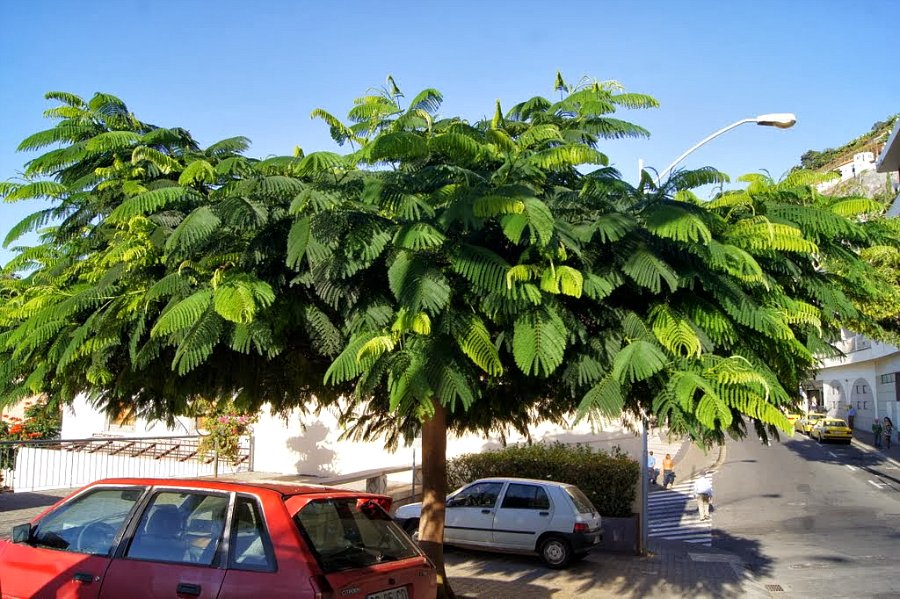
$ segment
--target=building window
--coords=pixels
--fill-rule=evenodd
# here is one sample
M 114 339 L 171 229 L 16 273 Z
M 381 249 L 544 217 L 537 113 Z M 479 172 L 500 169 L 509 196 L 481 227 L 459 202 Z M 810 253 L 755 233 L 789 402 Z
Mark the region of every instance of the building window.
M 894 373 L 889 373 L 891 374 L 887 374 L 881 375 L 880 379 L 882 384 L 894 383 L 896 374 Z
M 859 384 L 855 385 L 855 393 L 861 395 L 865 395 L 868 393 L 868 389 L 866 384 Z

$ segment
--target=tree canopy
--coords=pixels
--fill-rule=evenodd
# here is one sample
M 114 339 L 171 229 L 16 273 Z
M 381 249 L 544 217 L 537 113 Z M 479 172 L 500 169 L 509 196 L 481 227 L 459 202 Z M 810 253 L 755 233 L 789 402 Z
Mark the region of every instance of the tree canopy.
M 706 446 L 743 433 L 746 417 L 763 437 L 789 427 L 783 409 L 796 403 L 799 384 L 845 327 L 880 335 L 885 321 L 876 308 L 896 282 L 882 265 L 897 254 L 897 231 L 871 199 L 823 197 L 810 185 L 812 174 L 799 170 L 780 182 L 758 174 L 739 179 L 744 185 L 703 202 L 690 190 L 729 179 L 713 168 L 676 172 L 658 186 L 646 172 L 636 186 L 623 181 L 601 150 L 617 138 L 649 135 L 642 127 L 614 117 L 617 110 L 653 108 L 657 101 L 608 81 L 584 81 L 572 87 L 558 76 L 559 101 L 535 96 L 478 122 L 440 115 L 441 92 L 427 88 L 408 101 L 391 78 L 385 88 L 355 100 L 345 122 L 322 110 L 313 111 L 347 152 L 317 151 L 257 160 L 245 156 L 249 140 L 235 136 L 202 149 L 186 130 L 143 124 L 115 97 L 100 93 L 87 101 L 65 92 L 47 94 L 61 105 L 46 111 L 56 125 L 23 141 L 20 150 L 48 150 L 28 163 L 24 180 L 0 186 L 5 201 L 42 200 L 50 203 L 12 228 L 5 243 L 37 230 L 40 244 L 19 250 L 0 283 L 0 396 L 6 401 L 41 392 L 65 403 L 84 392 L 112 410 L 126 405 L 160 418 L 182 413 L 197 399 L 232 401 L 244 408 L 322 406 L 348 397 L 350 431 L 396 443 L 425 431 L 426 494 L 423 540 L 441 543 L 445 430 L 527 429 L 530 422 L 576 412 L 587 417 L 649 415 Z

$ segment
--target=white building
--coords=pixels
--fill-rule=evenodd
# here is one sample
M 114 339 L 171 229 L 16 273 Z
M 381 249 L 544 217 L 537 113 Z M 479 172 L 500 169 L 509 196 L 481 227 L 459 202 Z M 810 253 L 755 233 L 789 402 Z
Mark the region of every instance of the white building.
M 831 170 L 840 172 L 840 178 L 835 178 L 817 185 L 818 191 L 824 192 L 840 183 L 854 178 L 865 171 L 869 171 L 876 170 L 876 160 L 873 152 L 866 151 L 854 154 L 853 159 Z
M 845 418 L 851 404 L 858 410 L 854 427 L 867 430 L 871 427 L 873 419 L 888 416 L 895 424 L 900 421 L 900 349 L 891 345 L 879 343 L 851 332 L 844 332 L 838 348 L 844 353 L 843 357 L 823 360 L 815 381 L 811 382 L 805 390 L 810 406 L 819 405 L 827 409 L 830 415 Z M 882 173 L 900 172 L 900 120 L 894 128 L 875 165 L 875 171 Z M 893 216 L 900 216 L 900 195 L 894 201 L 887 214 Z
M 328 478 L 369 470 L 407 467 L 421 463 L 421 438 L 408 447 L 400 447 L 394 452 L 385 450 L 383 441 L 367 442 L 340 440 L 342 432 L 336 416 L 324 410 L 317 415 L 303 415 L 297 409 L 285 417 L 271 414 L 265 407 L 253 427 L 253 471 L 284 475 L 301 475 Z M 87 439 L 97 437 L 159 437 L 197 434 L 194 420 L 187 418 L 177 418 L 174 428 L 156 420 L 111 418 L 94 407 L 82 396 L 63 412 L 62 439 Z M 609 424 L 604 431 L 593 430 L 589 423 L 561 426 L 542 424 L 533 426 L 530 432 L 534 441 L 584 443 L 607 450 L 616 445 L 637 459 L 640 454 L 640 439 L 620 423 Z M 447 458 L 502 447 L 500 436 L 467 435 L 448 439 Z M 509 443 L 523 442 L 526 438 L 512 433 L 504 440 Z M 394 479 L 409 479 L 409 474 L 398 475 Z

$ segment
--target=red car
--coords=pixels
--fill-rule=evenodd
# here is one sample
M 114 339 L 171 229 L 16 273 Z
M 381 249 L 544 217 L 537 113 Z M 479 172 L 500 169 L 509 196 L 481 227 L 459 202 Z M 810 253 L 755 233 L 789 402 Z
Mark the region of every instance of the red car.
M 95 598 L 108 599 L 193 598 L 312 599 L 433 599 L 436 594 L 436 569 L 387 513 L 392 500 L 385 496 L 324 487 L 182 479 L 108 479 L 93 483 L 64 499 L 30 523 L 14 527 L 11 542 L 0 541 L 0 595 L 4 598 Z

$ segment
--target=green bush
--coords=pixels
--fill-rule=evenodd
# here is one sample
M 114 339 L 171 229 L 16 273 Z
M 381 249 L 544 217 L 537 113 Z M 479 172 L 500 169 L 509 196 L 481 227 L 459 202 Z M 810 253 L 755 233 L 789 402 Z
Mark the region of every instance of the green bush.
M 463 455 L 448 461 L 448 483 L 451 490 L 477 479 L 488 477 L 515 477 L 557 481 L 576 485 L 586 494 L 602 516 L 623 517 L 631 515 L 640 475 L 640 463 L 624 454 L 617 446 L 609 453 L 581 445 L 565 445 L 561 443 L 506 447 L 501 450 Z

